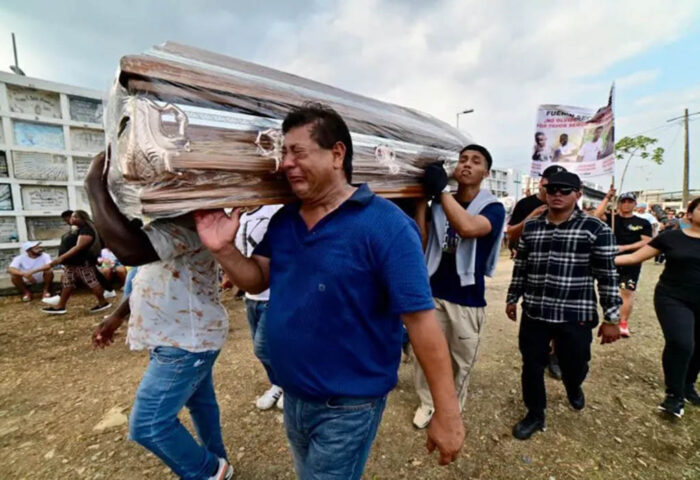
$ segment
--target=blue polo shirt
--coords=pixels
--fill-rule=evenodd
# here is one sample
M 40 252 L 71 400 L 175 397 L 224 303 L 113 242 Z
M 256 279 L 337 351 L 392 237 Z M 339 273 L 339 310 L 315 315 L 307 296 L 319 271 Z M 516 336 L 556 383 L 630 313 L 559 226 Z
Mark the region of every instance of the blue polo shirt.
M 309 400 L 323 400 L 333 397 L 377 397 L 385 395 L 396 385 L 402 342 L 401 314 L 432 309 L 433 304 L 417 226 L 415 222 L 389 201 L 373 194 L 366 185 L 361 185 L 349 199 L 309 230 L 300 215 L 298 203 L 285 206 L 271 219 L 266 235 L 253 253 L 270 259 L 270 299 L 266 322 L 266 348 L 270 359 L 271 381 L 296 396 Z

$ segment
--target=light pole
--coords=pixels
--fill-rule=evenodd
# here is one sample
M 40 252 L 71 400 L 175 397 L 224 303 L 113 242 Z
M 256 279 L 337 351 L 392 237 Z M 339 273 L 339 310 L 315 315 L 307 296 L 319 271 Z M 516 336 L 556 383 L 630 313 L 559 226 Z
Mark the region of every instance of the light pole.
M 474 112 L 474 109 L 472 108 L 468 109 L 466 109 L 462 111 L 456 113 L 456 127 L 459 131 L 459 119 L 460 115 L 472 113 Z

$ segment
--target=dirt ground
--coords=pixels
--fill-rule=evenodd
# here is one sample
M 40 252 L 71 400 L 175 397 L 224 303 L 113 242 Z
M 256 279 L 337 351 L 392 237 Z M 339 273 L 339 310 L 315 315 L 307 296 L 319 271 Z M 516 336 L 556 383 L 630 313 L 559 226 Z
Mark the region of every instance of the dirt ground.
M 412 428 L 411 421 L 417 399 L 412 388 L 410 363 L 401 365 L 398 387 L 392 392 L 365 473 L 365 479 L 700 479 L 700 408 L 687 407 L 682 421 L 670 421 L 655 411 L 663 395 L 660 357 L 663 341 L 653 309 L 652 291 L 661 267 L 645 264 L 632 325 L 633 337 L 609 346 L 594 345 L 590 375 L 585 385 L 588 406 L 581 412 L 573 411 L 568 405 L 562 384 L 548 378 L 548 430 L 524 442 L 511 438 L 511 427 L 523 414 L 519 385 L 520 357 L 517 347 L 517 327 L 502 314 L 512 263 L 503 257 L 496 276 L 488 283 L 488 317 L 478 362 L 472 376 L 468 405 L 463 415 L 468 437 L 458 462 L 445 468 L 425 452 L 425 433 Z M 145 352 L 131 352 L 121 341 L 104 351 L 94 351 L 90 345 L 90 334 L 99 317 L 85 313 L 95 300 L 85 293 L 71 300 L 67 316 L 50 318 L 39 312 L 39 301 L 23 305 L 17 297 L 0 298 L 0 479 L 111 479 L 174 478 L 158 459 L 127 439 L 127 426 L 123 424 L 98 432 L 93 429 L 109 410 L 116 407 L 128 415 L 137 385 L 148 360 Z M 222 417 L 224 438 L 239 479 L 295 478 L 284 435 L 280 410 L 257 411 L 253 401 L 267 386 L 263 369 L 254 358 L 242 302 L 227 294 L 223 297 L 231 316 L 230 336 L 214 370 Z

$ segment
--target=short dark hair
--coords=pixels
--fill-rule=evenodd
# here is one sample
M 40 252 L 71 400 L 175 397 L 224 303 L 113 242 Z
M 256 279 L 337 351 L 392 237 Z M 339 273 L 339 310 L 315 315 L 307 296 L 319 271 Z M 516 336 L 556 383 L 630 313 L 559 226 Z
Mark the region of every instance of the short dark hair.
M 476 144 L 471 144 L 464 147 L 459 153 L 461 157 L 462 153 L 468 150 L 476 151 L 482 154 L 486 160 L 489 172 L 490 171 L 493 163 L 491 155 L 488 150 L 484 147 L 480 145 Z
M 61 216 L 61 218 L 65 219 L 66 217 L 70 217 L 73 213 L 73 211 L 71 210 L 66 210 L 62 212 L 60 216 Z
M 687 213 L 690 214 L 697 208 L 700 203 L 700 197 L 695 197 L 689 204 L 687 209 Z
M 540 135 L 544 135 L 542 136 L 546 135 L 543 133 L 545 132 L 539 131 L 535 133 L 535 140 L 537 140 L 537 137 Z
M 352 176 L 352 167 L 353 147 L 350 132 L 344 120 L 334 109 L 327 105 L 317 102 L 306 102 L 299 107 L 293 108 L 287 115 L 282 124 L 282 132 L 285 134 L 294 128 L 311 125 L 311 137 L 322 149 L 330 149 L 338 142 L 344 143 L 346 150 L 343 167 L 347 181 L 351 184 Z

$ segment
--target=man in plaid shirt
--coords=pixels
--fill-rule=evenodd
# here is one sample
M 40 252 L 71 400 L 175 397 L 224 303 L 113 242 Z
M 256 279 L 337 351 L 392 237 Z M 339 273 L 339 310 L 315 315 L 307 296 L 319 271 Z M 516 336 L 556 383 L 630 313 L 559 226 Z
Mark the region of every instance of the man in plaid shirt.
M 552 175 L 546 188 L 548 211 L 526 223 L 520 240 L 507 300 L 506 313 L 511 320 L 516 321 L 518 300 L 523 297 L 523 312 L 519 335 L 519 346 L 523 359 L 522 383 L 523 399 L 529 413 L 513 428 L 513 436 L 524 441 L 538 430 L 544 430 L 546 401 L 544 370 L 547 366 L 550 340 L 555 339 L 563 380 L 571 406 L 578 411 L 585 407 L 585 399 L 581 386 L 587 374 L 593 328 L 598 324 L 594 278 L 598 283 L 598 291 L 604 314 L 604 320 L 598 332 L 603 344 L 614 342 L 620 338 L 619 323 L 619 310 L 622 303 L 618 289 L 614 257 L 618 249 L 611 229 L 598 219 L 587 215 L 577 208 L 576 203 L 581 196 L 581 182 L 578 176 L 567 171 Z

